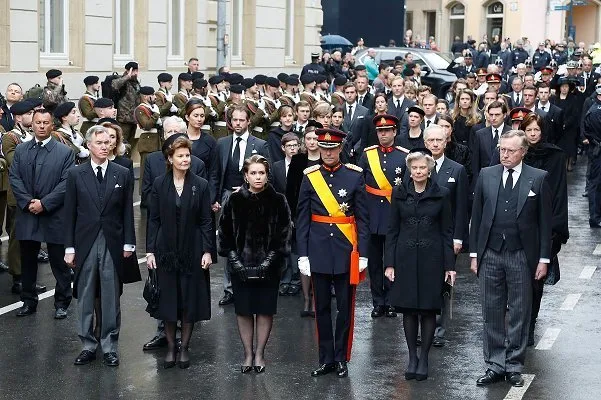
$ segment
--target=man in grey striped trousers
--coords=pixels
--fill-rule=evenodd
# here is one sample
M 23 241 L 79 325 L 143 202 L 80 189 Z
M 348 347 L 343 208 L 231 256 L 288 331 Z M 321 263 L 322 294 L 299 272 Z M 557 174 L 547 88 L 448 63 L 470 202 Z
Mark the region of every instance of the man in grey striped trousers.
M 551 253 L 551 193 L 545 181 L 546 172 L 521 163 L 528 147 L 523 131 L 512 130 L 502 134 L 499 145 L 501 165 L 481 169 L 475 188 L 470 234 L 471 268 L 479 277 L 483 317 L 484 321 L 483 344 L 484 359 L 487 367 L 486 373 L 477 380 L 477 386 L 485 386 L 505 379 L 518 388 L 524 384 L 521 374 L 524 364 L 532 302 L 532 278 L 539 280 L 545 277 Z

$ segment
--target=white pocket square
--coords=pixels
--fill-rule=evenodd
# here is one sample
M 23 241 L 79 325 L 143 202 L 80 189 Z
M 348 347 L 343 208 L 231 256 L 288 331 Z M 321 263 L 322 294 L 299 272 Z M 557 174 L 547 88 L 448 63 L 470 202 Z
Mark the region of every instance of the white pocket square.
M 365 117 L 363 116 L 358 116 L 357 119 L 362 119 Z
M 121 186 L 117 183 L 114 188 L 121 188 Z
M 250 152 L 253 154 L 257 153 L 258 152 L 254 149 Z
M 453 183 L 457 181 L 453 178 L 455 177 L 449 177 L 448 182 L 453 182 Z
M 528 194 L 528 197 L 531 197 L 536 196 L 536 195 L 531 189 Z

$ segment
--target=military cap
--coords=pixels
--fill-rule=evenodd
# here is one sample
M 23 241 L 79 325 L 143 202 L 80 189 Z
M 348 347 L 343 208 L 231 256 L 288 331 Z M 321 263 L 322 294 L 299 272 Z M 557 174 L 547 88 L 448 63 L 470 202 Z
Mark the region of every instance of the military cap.
M 63 117 L 68 115 L 75 106 L 75 102 L 66 102 L 58 105 L 54 111 L 54 113 L 53 113 L 56 118 L 60 120 Z
M 153 88 L 149 86 L 142 86 L 139 91 L 140 94 L 143 95 L 153 95 L 155 92 L 154 88 Z
M 173 76 L 171 74 L 164 72 L 158 75 L 157 79 L 159 83 L 165 82 L 169 82 L 173 80 Z
M 305 74 L 300 77 L 300 82 L 304 85 L 309 84 L 315 82 L 315 74 Z
M 471 58 L 469 59 L 473 58 L 471 51 L 467 49 L 465 49 L 462 54 L 464 58 Z
M 31 104 L 33 109 L 43 105 L 43 101 L 41 98 L 37 97 L 33 97 L 25 100 Z
M 99 77 L 97 76 L 91 75 L 84 78 L 83 83 L 87 86 L 93 85 L 98 83 L 99 81 Z
M 106 117 L 98 120 L 97 124 L 100 125 L 104 124 L 105 123 L 111 123 L 109 124 L 119 125 L 118 121 L 115 119 L 110 117 Z
M 185 81 L 193 81 L 192 75 L 188 73 L 184 72 L 185 73 L 180 73 L 178 77 L 178 80 Z
M 578 63 L 575 61 L 573 60 L 571 60 L 567 62 L 566 68 L 573 69 L 578 67 Z
M 286 79 L 285 83 L 288 85 L 297 86 L 299 85 L 299 79 L 295 77 L 291 76 L 290 76 Z
M 546 46 L 546 43 L 544 41 L 540 41 L 542 42 L 539 42 L 539 46 Z
M 46 76 L 48 80 L 53 79 L 62 75 L 62 71 L 61 71 L 57 69 L 51 69 L 46 72 Z
M 422 118 L 425 116 L 425 112 L 420 106 L 416 105 L 409 107 L 407 111 L 408 114 L 412 112 L 414 112 L 419 114 L 423 117 Z
M 139 67 L 138 63 L 134 61 L 130 61 L 125 65 L 125 69 L 128 70 L 130 69 L 137 70 L 139 69 Z
M 557 60 L 552 59 L 549 64 L 549 67 L 553 68 L 557 68 L 558 66 L 557 62 L 555 61 Z
M 167 153 L 170 147 L 175 141 L 177 139 L 181 137 L 188 138 L 187 134 L 183 133 L 175 133 L 165 139 L 161 149 L 163 154 L 166 160 L 168 158 Z
M 500 74 L 496 73 L 490 73 L 486 75 L 486 82 L 489 83 L 499 83 L 502 81 L 502 77 Z
M 311 58 L 313 59 L 315 58 L 319 58 L 320 56 L 320 52 L 312 52 L 311 54 Z
M 476 71 L 476 75 L 481 76 L 486 76 L 487 74 L 487 69 L 482 67 L 483 68 L 478 68 Z
M 109 108 L 114 106 L 114 103 L 112 99 L 102 97 L 95 100 L 94 105 L 95 108 Z
M 204 77 L 204 73 L 200 71 L 196 71 L 191 73 L 192 79 L 193 81 L 197 79 L 203 79 Z
M 324 148 L 335 148 L 341 145 L 344 139 L 347 135 L 343 132 L 337 129 L 331 128 L 321 128 L 316 130 L 318 146 Z
M 516 107 L 511 110 L 509 115 L 512 122 L 515 121 L 521 121 L 529 114 L 533 112 L 529 109 L 524 107 Z
M 242 83 L 242 87 L 243 85 L 245 89 L 248 89 L 256 85 L 256 83 L 254 79 L 250 78 L 245 78 Z
M 347 78 L 341 75 L 338 75 L 334 80 L 334 85 L 337 86 L 342 86 L 346 84 L 348 80 L 347 79 Z
M 204 88 L 207 87 L 208 82 L 204 79 L 195 79 L 193 83 L 193 88 L 198 89 Z
M 214 75 L 216 76 L 211 76 L 208 81 L 210 83 L 208 84 L 214 85 L 218 84 L 224 81 L 224 77 L 221 75 Z
M 289 77 L 293 77 L 297 79 L 299 79 L 299 75 L 297 74 L 290 74 Z
M 232 85 L 241 84 L 244 78 L 241 74 L 236 73 L 232 73 L 227 76 L 226 81 L 227 81 Z
M 546 66 L 548 67 L 543 67 L 541 70 L 541 74 L 544 75 L 549 75 L 553 73 L 553 68 L 550 66 Z
M 316 74 L 315 80 L 317 84 L 320 84 L 326 81 L 326 79 L 327 79 L 325 75 L 318 74 L 317 76 Z
M 21 115 L 25 114 L 34 109 L 32 103 L 26 100 L 22 100 L 13 104 L 10 108 L 10 112 L 14 115 Z
M 235 84 L 230 86 L 230 92 L 233 93 L 240 94 L 244 91 L 245 87 L 243 85 L 237 84 Z
M 532 61 L 529 57 L 528 59 L 526 59 L 524 63 L 526 67 L 527 66 L 532 66 L 533 64 L 532 65 Z
M 396 127 L 399 121 L 397 117 L 392 115 L 384 114 L 382 115 L 378 115 L 373 118 L 372 121 L 375 126 L 376 129 L 381 129 L 392 128 Z
M 267 77 L 266 81 L 265 79 L 265 84 L 271 87 L 275 87 L 276 88 L 280 87 L 280 82 L 278 78 L 272 77 Z
M 409 154 L 414 153 L 420 153 L 423 155 L 432 156 L 432 152 L 428 149 L 424 147 L 415 147 L 409 151 Z
M 495 59 L 495 65 L 499 66 L 503 66 L 503 62 L 501 58 L 500 57 L 497 57 L 496 61 Z
M 284 73 L 280 73 L 277 75 L 277 79 L 281 82 L 285 82 L 286 80 L 289 76 L 288 74 Z
M 366 70 L 366 66 L 364 65 L 358 65 L 354 68 L 356 72 L 357 71 L 361 71 Z
M 254 79 L 256 83 L 256 84 L 260 85 L 264 85 L 266 82 L 267 76 L 262 74 L 259 74 L 255 76 Z

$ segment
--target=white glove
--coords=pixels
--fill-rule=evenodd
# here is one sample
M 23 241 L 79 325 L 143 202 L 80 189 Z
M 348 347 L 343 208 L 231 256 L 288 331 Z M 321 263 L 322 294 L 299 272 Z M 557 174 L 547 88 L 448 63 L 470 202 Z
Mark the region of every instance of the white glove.
M 210 99 L 207 97 L 209 96 L 205 97 L 202 101 L 205 106 L 210 107 L 212 106 Z
M 359 257 L 359 271 L 362 272 L 368 267 L 368 258 L 366 257 Z
M 308 257 L 304 256 L 306 257 L 299 257 L 298 262 L 298 267 L 301 274 L 307 276 L 311 276 L 310 267 L 310 263 Z
M 462 64 L 464 61 L 464 57 L 457 57 L 458 58 L 454 59 L 454 62 L 457 64 Z
M 562 65 L 558 67 L 557 74 L 563 76 L 567 75 L 567 68 L 566 64 L 562 64 Z
M 151 107 L 151 111 L 154 113 L 159 113 L 160 111 L 158 105 L 154 104 Z
M 175 113 L 177 113 L 179 110 L 177 106 L 173 104 L 172 104 L 170 108 L 170 112 Z

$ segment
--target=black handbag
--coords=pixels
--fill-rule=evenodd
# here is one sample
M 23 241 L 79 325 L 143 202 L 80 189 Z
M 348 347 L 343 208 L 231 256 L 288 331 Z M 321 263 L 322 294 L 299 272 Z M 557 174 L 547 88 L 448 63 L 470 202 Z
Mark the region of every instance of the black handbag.
M 560 269 L 557 255 L 555 255 L 548 266 L 547 275 L 544 283 L 547 285 L 555 285 L 560 279 Z
M 146 310 L 151 316 L 155 317 L 155 315 L 158 311 L 159 306 L 160 290 L 157 274 L 155 269 L 148 269 L 149 274 L 146 280 L 143 291 L 143 296 L 148 304 Z

